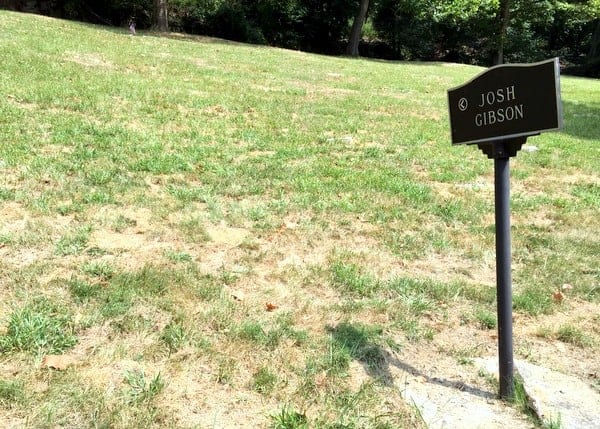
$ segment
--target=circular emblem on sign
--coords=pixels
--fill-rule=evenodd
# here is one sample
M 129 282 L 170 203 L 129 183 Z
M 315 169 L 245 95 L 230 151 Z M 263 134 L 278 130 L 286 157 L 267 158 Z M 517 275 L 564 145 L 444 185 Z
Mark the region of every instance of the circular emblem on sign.
M 458 106 L 461 111 L 465 111 L 468 107 L 468 100 L 465 98 L 461 98 L 458 103 Z

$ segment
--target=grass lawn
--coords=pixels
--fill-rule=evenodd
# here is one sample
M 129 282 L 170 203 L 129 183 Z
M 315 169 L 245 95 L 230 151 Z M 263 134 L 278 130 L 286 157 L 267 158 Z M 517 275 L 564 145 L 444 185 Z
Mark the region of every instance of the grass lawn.
M 145 427 L 388 428 L 424 426 L 418 410 L 401 398 L 401 362 L 433 375 L 451 372 L 464 383 L 498 389 L 471 366 L 474 357 L 496 354 L 493 163 L 473 146 L 451 146 L 445 91 L 474 77 L 481 68 L 456 64 L 391 62 L 329 57 L 174 34 L 168 36 L 99 27 L 0 10 L 0 427 Z M 511 160 L 515 357 L 578 376 L 598 388 L 600 334 L 600 80 L 561 77 L 565 130 L 528 139 L 528 149 Z

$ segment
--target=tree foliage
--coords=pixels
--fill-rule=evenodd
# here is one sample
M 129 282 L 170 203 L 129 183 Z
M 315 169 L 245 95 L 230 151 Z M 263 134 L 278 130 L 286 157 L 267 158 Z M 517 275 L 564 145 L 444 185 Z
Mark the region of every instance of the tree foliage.
M 600 40 L 598 21 L 600 17 L 600 0 L 574 0 L 568 1 L 546 0 L 379 0 L 371 19 L 380 37 L 390 49 L 394 58 L 408 59 L 445 60 L 490 65 L 502 56 L 505 62 L 531 62 L 559 55 L 564 65 L 586 64 L 598 55 Z
M 171 24 L 174 28 L 179 28 L 185 31 L 193 31 L 239 41 L 254 43 L 260 43 L 289 48 L 306 50 L 325 53 L 339 53 L 348 27 L 348 23 L 359 0 L 178 0 L 171 0 L 172 5 Z

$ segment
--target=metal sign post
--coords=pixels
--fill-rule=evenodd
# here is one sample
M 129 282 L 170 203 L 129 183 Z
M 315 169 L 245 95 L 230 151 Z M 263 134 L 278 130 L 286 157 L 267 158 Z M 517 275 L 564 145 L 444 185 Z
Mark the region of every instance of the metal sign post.
M 515 156 L 517 152 L 526 141 L 526 137 L 507 140 L 501 140 L 490 143 L 483 143 L 479 144 L 480 149 L 490 158 L 494 159 L 495 218 L 496 252 L 497 306 L 498 332 L 499 376 L 500 397 L 507 399 L 514 398 L 514 379 L 512 313 L 512 288 L 510 210 L 510 157 Z
M 499 373 L 500 397 L 505 398 L 514 398 L 513 361 L 512 320 L 512 292 L 511 259 L 510 207 L 510 178 L 509 169 L 510 157 L 496 157 L 494 161 L 495 175 L 495 207 L 496 251 L 497 299 L 498 333 Z M 500 142 L 499 147 L 505 144 Z
M 500 397 L 511 400 L 514 396 L 512 317 L 511 235 L 510 226 L 510 158 L 515 156 L 529 136 L 537 135 L 544 131 L 559 130 L 562 126 L 562 112 L 560 99 L 559 64 L 556 58 L 533 64 L 503 65 L 490 68 L 462 86 L 449 90 L 448 95 L 451 130 L 453 144 L 476 144 L 490 158 L 494 160 L 496 260 L 499 372 Z

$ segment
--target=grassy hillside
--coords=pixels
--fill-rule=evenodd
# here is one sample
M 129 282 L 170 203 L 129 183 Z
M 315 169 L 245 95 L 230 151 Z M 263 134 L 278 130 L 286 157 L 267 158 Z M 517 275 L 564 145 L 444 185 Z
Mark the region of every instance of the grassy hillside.
M 419 411 L 401 399 L 402 370 L 409 366 L 435 377 L 449 370 L 460 382 L 494 391 L 498 387 L 471 367 L 473 357 L 496 354 L 493 163 L 474 147 L 451 147 L 445 91 L 475 76 L 480 68 L 452 64 L 403 63 L 335 58 L 180 35 L 154 36 L 0 11 L 0 425 L 6 427 L 269 427 L 377 428 L 420 427 Z M 513 273 L 516 357 L 584 378 L 598 387 L 600 332 L 600 81 L 562 77 L 565 130 L 529 139 L 529 148 L 512 161 Z

